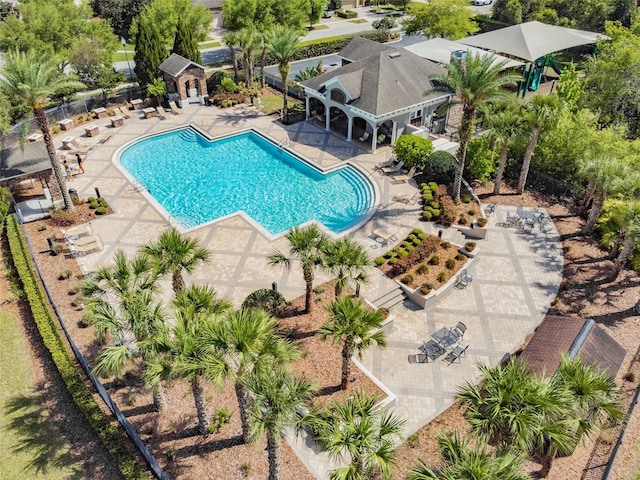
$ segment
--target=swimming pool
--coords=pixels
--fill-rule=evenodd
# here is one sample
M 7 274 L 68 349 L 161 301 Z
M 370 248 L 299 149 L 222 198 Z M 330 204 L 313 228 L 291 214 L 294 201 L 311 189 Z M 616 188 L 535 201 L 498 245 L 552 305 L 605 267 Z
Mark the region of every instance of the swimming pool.
M 216 140 L 208 140 L 192 127 L 152 136 L 133 143 L 122 151 L 119 158 L 121 166 L 175 219 L 187 230 L 243 211 L 273 236 L 315 219 L 333 233 L 342 233 L 356 226 L 366 218 L 375 202 L 375 191 L 372 183 L 357 169 L 350 165 L 325 173 L 321 172 L 305 161 L 292 155 L 255 131 L 248 131 Z

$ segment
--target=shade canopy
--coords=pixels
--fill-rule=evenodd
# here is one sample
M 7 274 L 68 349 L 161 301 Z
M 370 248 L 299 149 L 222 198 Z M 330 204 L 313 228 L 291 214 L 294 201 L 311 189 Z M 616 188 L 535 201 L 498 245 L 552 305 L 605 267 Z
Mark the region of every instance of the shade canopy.
M 441 38 L 434 38 L 432 39 L 404 47 L 406 49 L 419 56 L 441 64 L 449 64 L 453 55 L 463 54 L 470 52 L 476 55 L 494 57 L 494 65 L 503 62 L 505 63 L 504 69 L 524 65 L 524 62 L 514 60 L 498 55 L 498 54 L 445 39 Z
M 531 21 L 486 33 L 468 37 L 457 41 L 462 44 L 507 54 L 533 62 L 537 59 L 549 54 L 577 46 L 593 44 L 599 39 L 609 39 L 607 35 L 545 24 L 537 21 Z
M 51 169 L 51 162 L 44 142 L 25 143 L 22 147 L 8 148 L 0 151 L 0 181 L 15 179 Z

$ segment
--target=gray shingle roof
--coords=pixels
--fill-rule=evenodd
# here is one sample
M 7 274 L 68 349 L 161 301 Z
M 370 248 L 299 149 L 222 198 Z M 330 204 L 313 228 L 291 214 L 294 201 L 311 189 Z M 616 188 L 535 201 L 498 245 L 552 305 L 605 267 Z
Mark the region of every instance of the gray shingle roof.
M 351 62 L 355 62 L 379 53 L 390 50 L 395 50 L 394 47 L 360 37 L 355 37 L 339 52 L 339 56 Z
M 37 142 L 24 144 L 23 147 L 18 147 L 8 148 L 0 151 L 0 180 L 6 180 L 23 176 L 50 169 L 51 165 L 45 143 L 41 141 Z
M 388 49 L 303 82 L 301 85 L 323 93 L 326 83 L 334 79 L 338 80 L 354 99 L 350 105 L 377 116 L 393 112 L 402 108 L 411 106 L 432 98 L 444 96 L 444 92 L 434 90 L 429 80 L 438 75 L 446 75 L 446 70 L 435 63 L 402 49 Z M 359 89 L 355 84 L 359 79 L 360 83 Z M 351 42 L 364 40 L 356 38 Z
M 172 77 L 176 77 L 186 69 L 192 66 L 198 67 L 204 70 L 204 67 L 188 59 L 176 54 L 172 54 L 160 65 L 159 69 L 164 72 L 172 76 Z

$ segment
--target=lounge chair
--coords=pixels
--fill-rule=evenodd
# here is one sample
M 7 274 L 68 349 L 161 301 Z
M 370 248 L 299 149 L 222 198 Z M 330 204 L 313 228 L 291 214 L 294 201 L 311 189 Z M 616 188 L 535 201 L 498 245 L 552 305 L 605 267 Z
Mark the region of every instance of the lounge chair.
M 75 237 L 81 237 L 91 235 L 93 234 L 93 228 L 90 222 L 72 227 L 68 229 L 62 229 L 62 234 L 64 238 Z
M 469 275 L 466 269 L 462 269 L 455 282 L 454 287 L 458 289 L 463 289 L 465 288 L 472 283 L 473 279 L 474 278 L 470 275 Z
M 393 157 L 388 160 L 379 164 L 378 164 L 373 168 L 377 169 L 381 169 L 387 167 L 389 167 L 393 165 L 398 161 L 396 157 Z
M 449 365 L 453 364 L 456 360 L 460 360 L 461 355 L 466 355 L 466 351 L 468 347 L 468 345 L 463 347 L 462 345 L 458 345 L 449 353 L 447 355 L 443 360 Z
M 417 167 L 414 166 L 405 174 L 398 175 L 394 176 L 392 183 L 405 183 L 412 179 L 416 171 Z
M 74 257 L 87 255 L 94 252 L 101 251 L 104 247 L 102 242 L 99 237 L 94 237 L 96 240 L 92 242 L 81 245 L 70 244 L 68 248 L 70 255 Z
M 384 174 L 390 174 L 394 173 L 399 172 L 404 164 L 404 160 L 394 165 L 388 167 L 384 167 L 380 169 Z
M 156 109 L 158 113 L 158 117 L 162 120 L 166 120 L 168 118 L 167 116 L 167 112 L 163 107 L 159 105 Z
M 82 144 L 76 139 L 74 139 L 74 140 L 70 142 L 73 152 L 77 153 L 86 154 L 93 148 L 93 145 L 86 144 Z
M 176 101 L 169 101 L 169 105 L 172 113 L 176 115 L 178 115 L 182 114 L 182 109 L 178 108 L 175 102 Z
M 74 239 L 70 238 L 68 240 L 70 244 L 76 247 L 84 246 L 93 243 L 97 243 L 101 242 L 100 237 L 96 235 L 87 235 L 89 236 L 84 236 L 77 238 Z
M 361 142 L 364 142 L 368 140 L 370 136 L 370 133 L 367 131 L 365 131 L 362 136 L 357 139 Z
M 127 112 L 127 110 L 119 107 L 116 107 L 113 109 L 116 114 L 121 116 L 126 119 L 130 119 L 131 117 Z
M 411 354 L 409 355 L 408 356 L 408 361 L 410 364 L 423 363 L 428 363 L 428 359 L 429 357 L 425 354 Z
M 113 134 L 111 133 L 106 133 L 108 134 L 100 135 L 98 138 L 97 144 L 103 144 L 107 142 L 108 140 L 112 138 Z

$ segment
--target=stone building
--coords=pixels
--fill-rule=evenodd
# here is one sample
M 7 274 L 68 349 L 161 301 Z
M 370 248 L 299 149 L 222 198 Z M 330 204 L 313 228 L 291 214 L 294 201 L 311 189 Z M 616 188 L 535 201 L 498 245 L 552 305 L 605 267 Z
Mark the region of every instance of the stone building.
M 208 99 L 208 94 L 204 67 L 188 59 L 176 54 L 171 54 L 160 66 L 167 89 L 168 96 L 170 101 L 176 101 L 179 107 L 186 103 L 199 103 L 204 104 Z

